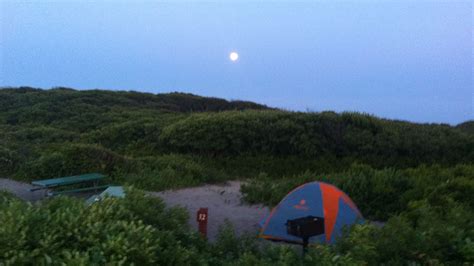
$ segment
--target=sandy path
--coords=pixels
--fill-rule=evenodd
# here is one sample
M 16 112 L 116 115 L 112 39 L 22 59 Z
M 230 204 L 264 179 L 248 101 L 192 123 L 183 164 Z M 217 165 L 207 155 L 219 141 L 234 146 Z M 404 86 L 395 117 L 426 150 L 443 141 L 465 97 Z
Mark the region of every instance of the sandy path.
M 233 224 L 237 234 L 241 234 L 245 232 L 255 233 L 258 229 L 258 223 L 264 215 L 269 214 L 269 209 L 261 205 L 247 205 L 241 203 L 241 197 L 240 188 L 241 182 L 235 181 L 231 181 L 224 185 L 207 185 L 199 187 L 159 192 L 150 192 L 151 195 L 159 196 L 166 202 L 168 206 L 174 206 L 178 205 L 186 208 L 190 215 L 190 225 L 197 230 L 196 214 L 200 207 L 208 207 L 208 236 L 210 240 L 214 240 L 217 234 L 219 226 L 223 224 L 226 219 Z
M 10 179 L 4 178 L 0 178 L 0 190 L 5 190 L 11 193 L 24 200 L 29 201 L 36 201 L 41 199 L 44 198 L 46 191 L 42 190 L 31 192 L 30 189 L 35 187 L 33 185 L 26 183 L 17 181 Z

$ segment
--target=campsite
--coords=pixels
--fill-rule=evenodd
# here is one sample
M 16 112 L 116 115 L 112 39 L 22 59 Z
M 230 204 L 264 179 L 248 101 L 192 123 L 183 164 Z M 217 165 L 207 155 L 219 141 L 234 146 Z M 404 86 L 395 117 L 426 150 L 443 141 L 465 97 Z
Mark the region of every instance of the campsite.
M 474 265 L 474 89 L 473 69 L 474 25 L 472 0 L 426 1 L 228 0 L 68 0 L 50 1 L 0 0 L 0 266 L 107 266 L 124 265 L 147 266 L 323 266 Z
M 235 102 L 183 94 L 152 95 L 133 92 L 79 91 L 63 88 L 43 90 L 28 87 L 0 90 L 2 126 L 1 159 L 2 187 L 16 193 L 2 192 L 0 245 L 3 264 L 14 265 L 32 262 L 78 264 L 132 261 L 138 264 L 241 264 L 324 264 L 436 263 L 457 264 L 472 260 L 473 240 L 474 140 L 470 122 L 454 126 L 393 121 L 356 113 L 301 113 L 276 110 L 255 103 Z M 301 257 L 301 245 L 281 242 L 275 244 L 259 237 L 259 225 L 276 205 L 296 187 L 315 181 L 333 185 L 346 194 L 357 207 L 365 221 L 352 227 L 346 232 L 341 228 L 339 241 L 329 244 L 310 244 L 305 256 Z M 87 179 L 100 177 L 102 184 L 119 185 L 130 191 L 124 198 L 108 197 L 89 206 L 83 202 L 96 191 L 77 196 L 65 194 L 49 197 L 42 190 L 28 191 L 44 179 L 99 172 L 107 177 L 86 175 Z M 209 240 L 202 239 L 195 218 L 197 208 L 209 208 Z M 319 192 L 311 192 L 304 200 L 323 202 L 315 196 Z M 364 152 L 359 148 L 362 136 L 366 136 Z M 300 207 L 301 199 L 289 206 Z

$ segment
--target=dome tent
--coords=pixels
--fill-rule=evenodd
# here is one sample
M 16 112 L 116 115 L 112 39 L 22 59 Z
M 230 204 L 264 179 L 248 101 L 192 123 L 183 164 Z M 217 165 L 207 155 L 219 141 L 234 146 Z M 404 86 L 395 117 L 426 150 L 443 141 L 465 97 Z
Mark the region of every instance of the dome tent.
M 342 233 L 343 226 L 349 226 L 363 221 L 361 213 L 351 199 L 343 192 L 334 186 L 323 182 L 311 182 L 301 185 L 292 191 L 272 210 L 270 214 L 261 221 L 260 237 L 269 240 L 290 242 L 291 243 L 304 244 L 302 238 L 289 233 L 289 225 L 292 221 L 304 219 L 311 217 L 315 220 L 320 220 L 322 230 L 320 234 L 309 237 L 308 243 L 333 243 Z

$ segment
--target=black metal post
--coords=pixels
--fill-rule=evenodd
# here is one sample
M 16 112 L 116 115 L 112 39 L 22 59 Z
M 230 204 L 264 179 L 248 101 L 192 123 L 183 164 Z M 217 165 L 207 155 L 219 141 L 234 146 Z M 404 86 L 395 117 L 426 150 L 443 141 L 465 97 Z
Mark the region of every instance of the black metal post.
M 309 241 L 308 242 L 309 238 L 308 237 L 304 237 L 303 240 L 303 245 L 302 256 L 304 257 L 307 252 L 308 243 Z

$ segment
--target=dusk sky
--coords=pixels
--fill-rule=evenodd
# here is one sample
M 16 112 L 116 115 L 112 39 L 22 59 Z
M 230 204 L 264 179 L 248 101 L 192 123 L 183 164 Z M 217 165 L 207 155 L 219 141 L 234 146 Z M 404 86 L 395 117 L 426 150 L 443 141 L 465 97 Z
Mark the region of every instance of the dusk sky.
M 46 88 L 64 86 L 79 89 L 135 90 L 157 93 L 176 91 L 223 98 L 248 100 L 291 110 L 308 111 L 321 111 L 325 110 L 366 112 L 381 117 L 421 122 L 440 122 L 454 124 L 474 118 L 473 103 L 473 1 L 408 1 L 298 2 L 289 1 L 271 2 L 230 1 L 208 2 L 123 2 L 102 1 L 98 2 L 66 1 L 28 3 L 0 0 L 0 86 L 28 86 Z M 233 50 L 240 55 L 234 63 L 228 57 Z

